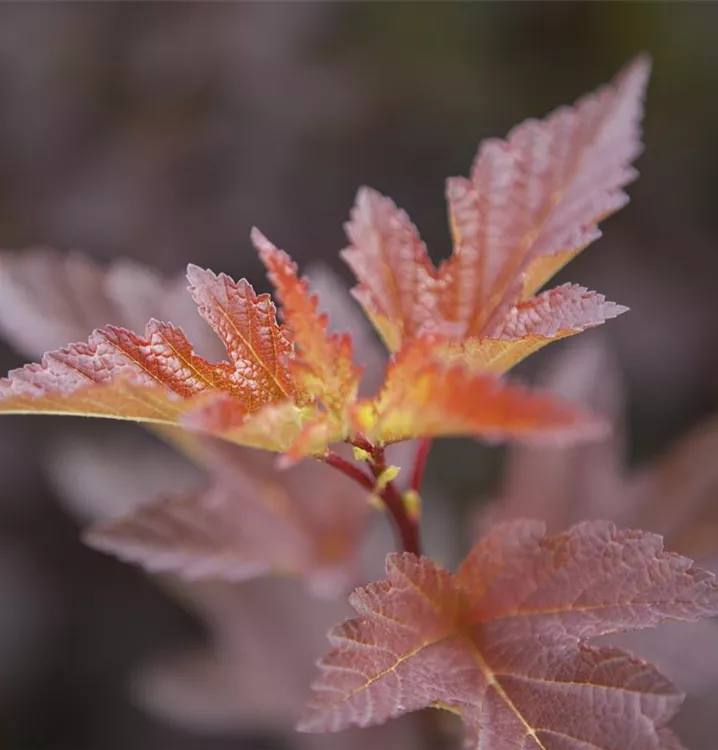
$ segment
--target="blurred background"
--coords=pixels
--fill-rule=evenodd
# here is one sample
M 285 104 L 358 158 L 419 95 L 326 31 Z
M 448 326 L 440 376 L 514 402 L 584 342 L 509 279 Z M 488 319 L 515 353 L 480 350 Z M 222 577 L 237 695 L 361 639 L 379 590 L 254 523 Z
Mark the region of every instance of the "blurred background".
M 442 189 L 445 176 L 467 173 L 480 138 L 502 135 L 528 116 L 540 116 L 609 80 L 633 56 L 647 50 L 655 60 L 645 127 L 646 146 L 629 207 L 603 225 L 604 237 L 558 277 L 584 284 L 633 309 L 605 327 L 628 383 L 629 461 L 649 460 L 714 411 L 718 400 L 718 97 L 718 3 L 513 2 L 509 3 L 264 3 L 223 4 L 65 3 L 0 5 L 0 247 L 15 252 L 36 244 L 81 251 L 105 264 L 124 256 L 174 275 L 189 261 L 266 285 L 247 237 L 254 223 L 301 264 L 322 259 L 350 282 L 336 255 L 345 242 L 342 228 L 358 185 L 367 184 L 393 197 L 417 223 L 435 259 L 450 252 Z M 84 548 L 78 537 L 81 520 L 53 491 L 46 467 L 54 446 L 76 434 L 107 436 L 107 429 L 61 420 L 8 418 L 0 421 L 0 746 L 9 750 L 207 750 L 282 747 L 280 738 L 233 731 L 217 736 L 188 732 L 135 707 L 126 685 L 143 660 L 201 637 L 202 625 L 137 570 Z M 433 451 L 428 472 L 459 514 L 468 501 L 491 492 L 500 467 L 500 453 L 461 441 L 445 441 Z M 692 721 L 683 721 L 684 736 L 695 750 L 712 747 L 711 738 Z M 27 361 L 20 352 L 0 343 L 2 372 Z M 552 354 L 551 347 L 517 372 L 530 379 Z M 112 427 L 113 435 L 135 435 L 131 428 Z

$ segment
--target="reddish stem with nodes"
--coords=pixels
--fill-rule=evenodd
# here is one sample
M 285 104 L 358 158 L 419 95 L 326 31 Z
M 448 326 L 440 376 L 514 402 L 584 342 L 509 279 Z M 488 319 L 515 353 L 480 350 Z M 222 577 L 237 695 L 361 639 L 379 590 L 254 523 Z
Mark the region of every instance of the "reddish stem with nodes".
M 369 454 L 374 458 L 377 451 L 376 447 L 370 442 L 361 436 L 358 436 L 352 439 L 352 445 L 364 451 Z
M 375 482 L 373 478 L 365 473 L 359 468 L 339 455 L 329 451 L 324 458 L 325 463 L 329 464 L 343 473 L 352 479 L 370 492 L 374 492 L 375 488 Z
M 403 498 L 393 482 L 388 482 L 383 488 L 379 489 L 379 481 L 383 473 L 387 469 L 383 448 L 377 447 L 362 439 L 353 442 L 355 446 L 364 450 L 370 455 L 369 465 L 373 478 L 353 464 L 340 456 L 330 451 L 324 458 L 325 462 L 337 469 L 372 493 L 377 495 L 383 502 L 393 522 L 403 550 L 417 555 L 421 554 L 418 523 L 408 515 Z
M 408 515 L 403 498 L 393 482 L 389 481 L 379 495 L 392 518 L 400 539 L 404 551 L 420 555 L 421 553 L 417 522 Z M 371 451 L 372 459 L 369 463 L 370 469 L 378 482 L 387 469 L 384 448 L 371 445 Z

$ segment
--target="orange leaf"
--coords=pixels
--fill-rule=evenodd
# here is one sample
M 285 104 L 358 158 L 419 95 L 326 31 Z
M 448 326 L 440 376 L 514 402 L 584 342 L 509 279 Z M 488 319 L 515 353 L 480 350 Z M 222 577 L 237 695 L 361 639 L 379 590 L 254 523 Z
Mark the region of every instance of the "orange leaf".
M 153 320 L 148 323 L 144 338 L 126 330 L 112 326 L 92 332 L 87 343 L 78 343 L 45 355 L 40 364 L 31 364 L 10 373 L 7 379 L 0 381 L 2 394 L 25 394 L 39 396 L 53 392 L 68 394 L 81 387 L 93 384 L 106 385 L 121 376 L 130 377 L 137 383 L 162 386 L 180 397 L 188 398 L 210 388 L 232 388 L 239 394 L 240 390 L 231 380 L 231 370 L 227 364 L 212 365 L 196 355 L 181 330 L 169 324 Z
M 106 384 L 79 386 L 73 391 L 49 390 L 39 394 L 27 383 L 19 383 L 6 379 L 0 380 L 0 413 L 13 414 L 28 414 L 37 413 L 55 415 L 97 417 L 144 422 L 154 425 L 177 425 L 182 414 L 194 405 L 194 400 L 183 400 L 164 388 L 135 383 L 125 378 L 119 378 Z
M 292 374 L 306 393 L 322 402 L 327 410 L 335 414 L 342 414 L 355 399 L 362 369 L 354 364 L 351 340 L 347 334 L 327 334 L 327 316 L 318 312 L 318 298 L 310 293 L 307 280 L 297 278 L 297 268 L 288 255 L 274 246 L 255 227 L 252 231 L 252 239 L 281 301 L 284 320 L 291 330 L 293 339 L 299 350 L 299 358 L 292 363 Z
M 488 373 L 474 373 L 460 364 L 451 365 L 440 359 L 441 350 L 433 347 L 431 339 L 419 339 L 396 355 L 388 370 L 385 386 L 375 402 L 359 404 L 355 412 L 357 430 L 376 442 L 385 444 L 422 436 L 431 437 L 469 435 L 494 439 L 511 438 L 538 441 L 561 439 L 595 438 L 605 432 L 605 425 L 582 410 L 547 393 L 533 392 L 508 384 Z
M 455 343 L 491 337 L 493 331 L 504 329 L 516 308 L 599 234 L 597 223 L 624 205 L 628 198 L 622 188 L 636 176 L 630 164 L 641 151 L 639 123 L 649 63 L 641 57 L 618 76 L 614 83 L 578 101 L 573 108 L 561 108 L 542 121 L 530 120 L 513 130 L 506 141 L 492 139 L 482 143 L 469 179 L 451 178 L 446 185 L 454 245 L 453 255 L 435 270 L 413 224 L 389 199 L 362 188 L 346 231 L 352 244 L 342 254 L 360 281 L 354 292 L 390 349 L 396 352 L 404 341 L 429 333 L 440 333 Z M 518 356 L 501 356 L 503 370 L 538 346 L 522 342 Z M 548 341 L 562 333 L 557 329 L 545 336 Z M 502 351 L 507 347 L 490 344 L 489 348 Z
M 640 59 L 610 86 L 541 122 L 530 121 L 512 131 L 507 142 L 489 141 L 480 150 L 469 180 L 451 180 L 448 191 L 455 240 L 454 255 L 435 271 L 413 225 L 392 202 L 368 190 L 362 190 L 348 230 L 353 245 L 343 253 L 360 280 L 357 294 L 392 349 L 431 334 L 436 340 L 430 352 L 423 343 L 400 354 L 390 368 L 387 383 L 376 400 L 356 402 L 361 370 L 354 362 L 350 337 L 327 332 L 328 321 L 289 257 L 253 229 L 252 238 L 282 302 L 288 332 L 277 324 L 274 307 L 267 295 L 256 295 L 248 283 L 189 266 L 190 288 L 202 314 L 224 343 L 230 360 L 214 364 L 197 355 L 180 329 L 151 320 L 143 337 L 113 326 L 94 333 L 88 342 L 46 354 L 41 365 L 31 365 L 0 382 L 0 411 L 44 411 L 48 408 L 97 416 L 140 414 L 117 403 L 117 390 L 98 389 L 94 404 L 85 392 L 81 399 L 57 400 L 91 383 L 107 386 L 125 375 L 135 384 L 159 386 L 185 400 L 204 394 L 201 404 L 185 404 L 173 413 L 192 411 L 184 423 L 256 447 L 289 450 L 292 457 L 323 453 L 331 440 L 347 439 L 356 430 L 383 444 L 418 436 L 480 434 L 494 437 L 594 433 L 597 426 L 575 409 L 471 372 L 488 369 L 503 371 L 550 340 L 596 325 L 623 310 L 580 287 L 566 286 L 531 299 L 522 299 L 564 260 L 598 235 L 597 222 L 626 201 L 622 188 L 635 174 L 629 164 L 639 151 L 638 124 L 648 64 Z M 442 357 L 462 364 L 447 364 Z
M 342 251 L 341 255 L 361 283 L 352 291 L 391 351 L 399 350 L 402 341 L 424 333 L 436 315 L 436 302 L 434 293 L 435 271 L 417 230 L 404 211 L 398 209 L 392 200 L 365 186 L 358 191 L 351 218 L 345 227 L 351 246 Z
M 292 356 L 293 348 L 281 327 L 277 324 L 275 307 L 268 294 L 257 295 L 246 279 L 235 282 L 225 274 L 216 275 L 211 271 L 189 264 L 187 275 L 190 285 L 189 289 L 200 313 L 222 340 L 235 369 L 234 379 L 246 386 L 244 399 L 247 411 L 251 413 L 263 405 L 291 397 L 294 390 L 286 359 Z
M 604 296 L 574 284 L 564 284 L 531 298 L 512 307 L 496 327 L 486 337 L 465 339 L 460 345 L 446 345 L 447 356 L 461 361 L 474 370 L 488 370 L 499 373 L 506 372 L 526 357 L 552 341 L 572 335 L 596 326 L 625 312 L 628 308 L 605 300 Z
M 317 410 L 315 406 L 299 406 L 291 401 L 284 401 L 274 404 L 267 404 L 252 415 L 248 415 L 237 400 L 222 394 L 208 394 L 207 398 L 197 400 L 185 412 L 180 423 L 189 428 L 201 431 L 233 443 L 250 447 L 282 452 L 289 450 L 297 441 L 303 433 L 305 424 L 311 424 L 317 417 Z M 326 443 L 311 446 L 320 454 L 326 449 Z M 308 448 L 307 453 L 315 452 Z
M 624 749 L 661 750 L 680 746 L 666 727 L 683 697 L 654 667 L 616 649 L 588 647 L 584 640 L 612 632 L 650 628 L 667 619 L 693 621 L 718 613 L 718 589 L 712 575 L 695 567 L 685 558 L 663 552 L 660 537 L 642 532 L 617 532 L 610 523 L 583 523 L 558 536 L 546 539 L 542 525 L 528 521 L 503 524 L 478 543 L 453 577 L 430 561 L 407 553 L 388 555 L 386 580 L 358 589 L 349 600 L 360 616 L 333 629 L 329 636 L 333 649 L 320 663 L 320 671 L 299 728 L 305 731 L 338 731 L 351 725 L 368 726 L 430 705 L 459 713 L 467 728 L 466 746 L 483 750 L 547 750 Z
M 231 361 L 214 364 L 196 355 L 182 331 L 171 324 L 150 320 L 143 338 L 123 328 L 111 326 L 93 332 L 86 343 L 77 343 L 45 355 L 40 364 L 32 364 L 11 372 L 7 378 L 0 380 L 0 413 L 48 413 L 129 419 L 163 425 L 178 426 L 184 414 L 207 408 L 207 404 L 219 396 L 231 401 L 235 423 L 241 417 L 241 427 L 233 430 L 229 439 L 272 450 L 281 450 L 293 441 L 304 413 L 291 398 L 293 387 L 287 361 L 293 347 L 274 318 L 274 307 L 268 295 L 256 295 L 245 280 L 235 284 L 231 279 L 191 266 L 189 272 L 193 293 L 202 314 L 215 329 L 224 342 Z M 282 422 L 287 424 L 284 429 L 276 429 Z M 269 413 L 265 407 L 277 408 Z
M 454 256 L 441 268 L 442 292 L 439 303 L 445 318 L 462 326 L 466 336 L 480 336 L 497 323 L 515 301 L 531 293 L 559 268 L 542 263 L 535 275 L 530 266 L 534 260 L 560 253 L 563 263 L 600 236 L 597 223 L 626 204 L 628 198 L 621 188 L 637 176 L 630 164 L 641 151 L 638 125 L 642 108 L 642 97 L 649 71 L 649 63 L 641 57 L 618 76 L 614 83 L 578 101 L 573 108 L 561 108 L 542 121 L 530 120 L 514 129 L 506 141 L 490 140 L 483 143 L 472 168 L 470 180 L 455 177 L 448 182 L 447 191 L 454 241 Z M 521 275 L 528 272 L 528 283 Z

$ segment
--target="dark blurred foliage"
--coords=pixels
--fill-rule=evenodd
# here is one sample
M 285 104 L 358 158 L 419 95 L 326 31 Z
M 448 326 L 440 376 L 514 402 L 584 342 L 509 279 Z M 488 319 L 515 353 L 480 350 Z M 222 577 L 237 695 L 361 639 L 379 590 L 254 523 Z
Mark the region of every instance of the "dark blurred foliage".
M 449 246 L 442 191 L 445 176 L 466 173 L 480 138 L 504 134 L 527 116 L 539 116 L 608 80 L 621 65 L 644 49 L 655 59 L 645 132 L 647 147 L 629 207 L 604 225 L 605 236 L 561 274 L 632 307 L 632 313 L 606 325 L 630 384 L 632 455 L 642 461 L 714 409 L 718 392 L 718 315 L 715 284 L 718 273 L 718 3 L 303 3 L 234 4 L 0 4 L 0 244 L 14 250 L 38 243 L 78 249 L 103 260 L 125 255 L 171 273 L 190 261 L 264 283 L 247 237 L 253 223 L 302 263 L 323 258 L 339 271 L 336 253 L 344 244 L 342 228 L 358 184 L 369 184 L 392 196 L 417 222 L 435 258 L 447 254 Z M 40 472 L 44 452 L 53 439 L 88 426 L 66 421 L 11 417 L 0 424 L 0 742 L 8 750 L 212 749 L 271 746 L 270 740 L 200 737 L 181 732 L 143 715 L 125 696 L 128 671 L 147 656 L 197 637 L 198 626 L 138 572 L 81 547 L 76 525 L 61 509 Z M 496 453 L 461 441 L 446 441 L 434 450 L 430 470 L 457 501 L 482 494 L 497 471 Z M 20 355 L 3 347 L 0 358 L 3 369 L 21 364 Z M 538 355 L 519 374 L 530 375 L 550 353 Z M 696 730 L 692 748 L 712 744 Z

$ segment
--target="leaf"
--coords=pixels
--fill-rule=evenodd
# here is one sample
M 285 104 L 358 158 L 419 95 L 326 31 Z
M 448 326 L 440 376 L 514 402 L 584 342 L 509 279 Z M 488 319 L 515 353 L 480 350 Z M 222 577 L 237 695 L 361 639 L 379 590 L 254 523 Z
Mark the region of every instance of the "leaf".
M 578 521 L 600 517 L 624 525 L 650 529 L 663 535 L 668 546 L 694 558 L 705 559 L 718 555 L 718 538 L 715 508 L 718 495 L 718 474 L 713 457 L 718 453 L 718 422 L 714 418 L 698 426 L 661 456 L 632 475 L 624 465 L 627 439 L 624 433 L 624 386 L 619 368 L 605 342 L 600 340 L 562 352 L 541 380 L 552 392 L 566 394 L 605 417 L 614 427 L 609 437 L 584 446 L 511 446 L 507 451 L 506 469 L 498 498 L 477 512 L 477 537 L 482 535 L 499 522 L 532 514 L 546 523 L 550 532 L 557 532 Z M 604 641 L 609 645 L 626 649 L 655 663 L 684 689 L 694 692 L 704 691 L 718 680 L 718 628 L 713 620 L 678 628 L 667 623 L 654 631 L 614 635 Z
M 489 141 L 480 149 L 469 180 L 451 180 L 447 189 L 455 242 L 453 256 L 435 270 L 414 226 L 392 202 L 368 190 L 361 191 L 348 230 L 353 245 L 343 253 L 361 282 L 356 293 L 391 348 L 400 351 L 377 401 L 357 400 L 361 373 L 348 335 L 328 332 L 328 319 L 291 259 L 255 229 L 251 235 L 282 303 L 287 330 L 276 322 L 275 309 L 267 295 L 257 295 L 248 283 L 189 266 L 190 289 L 201 313 L 225 345 L 229 361 L 214 363 L 196 354 L 181 328 L 152 320 L 141 337 L 120 326 L 95 330 L 88 341 L 46 354 L 40 365 L 30 365 L 0 381 L 0 413 L 69 413 L 148 421 L 167 427 L 184 425 L 249 446 L 290 453 L 290 459 L 325 453 L 330 442 L 350 439 L 358 429 L 382 444 L 423 436 L 480 434 L 492 437 L 592 433 L 596 426 L 577 412 L 470 372 L 503 371 L 547 342 L 599 324 L 625 309 L 577 286 L 565 286 L 531 299 L 530 294 L 561 263 L 598 235 L 597 222 L 626 201 L 622 188 L 634 174 L 629 162 L 639 153 L 638 122 L 649 63 L 639 59 L 610 86 L 580 101 L 573 109 L 559 110 L 543 122 L 530 121 L 514 130 L 507 142 Z M 436 340 L 424 363 L 399 349 L 429 335 Z M 156 389 L 140 407 L 122 399 L 145 385 Z M 97 282 L 101 274 L 89 267 L 86 277 Z M 408 375 L 420 378 L 416 383 L 401 382 Z M 74 283 L 74 271 L 64 275 Z
M 216 275 L 190 263 L 187 274 L 190 285 L 189 289 L 201 314 L 223 342 L 235 370 L 233 376 L 240 384 L 246 412 L 251 414 L 259 407 L 291 397 L 295 389 L 287 367 L 287 360 L 292 354 L 292 344 L 276 321 L 276 310 L 268 294 L 257 295 L 246 279 L 235 282 L 225 274 Z M 230 394 L 235 395 L 230 388 L 225 388 Z
M 259 441 L 254 439 L 252 410 L 257 411 L 262 403 L 262 392 L 255 389 L 255 382 L 248 380 L 228 363 L 212 364 L 195 355 L 183 332 L 170 324 L 150 321 L 142 338 L 124 329 L 111 327 L 93 332 L 86 344 L 76 344 L 45 355 L 40 364 L 32 364 L 11 372 L 7 378 L 0 380 L 0 413 L 45 413 L 125 419 L 172 426 L 180 424 L 182 415 L 196 409 L 203 403 L 199 394 L 218 392 L 231 395 L 244 416 L 244 426 L 233 433 L 236 439 L 248 444 L 282 450 L 283 444 L 263 436 Z
M 350 221 L 344 226 L 351 245 L 341 252 L 341 256 L 350 267 L 360 283 L 352 293 L 361 304 L 390 351 L 397 351 L 403 341 L 425 333 L 436 313 L 436 301 L 434 291 L 435 271 L 417 230 L 404 211 L 400 210 L 390 199 L 369 188 L 363 187 L 358 192 Z
M 197 355 L 183 332 L 172 324 L 151 320 L 143 337 L 113 325 L 93 332 L 86 343 L 78 343 L 44 355 L 40 364 L 32 364 L 10 373 L 7 379 L 0 379 L 0 413 L 48 413 L 128 419 L 175 427 L 181 423 L 183 414 L 200 412 L 218 396 L 232 401 L 235 426 L 231 437 L 245 445 L 281 451 L 289 444 L 301 425 L 303 411 L 292 402 L 293 389 L 286 359 L 293 347 L 274 318 L 274 307 L 268 295 L 256 295 L 245 280 L 235 284 L 228 278 L 190 266 L 188 274 L 201 313 L 215 329 L 225 345 L 230 361 L 214 364 Z
M 524 521 L 500 525 L 476 545 L 453 577 L 428 559 L 405 553 L 387 557 L 387 579 L 356 591 L 350 601 L 360 616 L 335 628 L 329 635 L 333 650 L 320 661 L 320 673 L 299 727 L 302 731 L 337 731 L 351 725 L 368 726 L 430 705 L 459 713 L 467 728 L 467 746 L 490 750 L 521 748 L 540 750 L 624 750 L 628 747 L 657 750 L 680 746 L 664 727 L 679 707 L 683 696 L 652 666 L 615 649 L 591 647 L 584 640 L 607 633 L 652 627 L 667 619 L 693 621 L 718 613 L 718 589 L 712 575 L 693 566 L 688 559 L 663 551 L 660 537 L 642 532 L 618 532 L 610 523 L 583 523 L 556 537 L 546 538 L 542 524 Z
M 631 164 L 641 151 L 639 122 L 649 63 L 641 57 L 618 76 L 614 83 L 578 101 L 574 107 L 559 109 L 543 121 L 529 120 L 512 131 L 506 141 L 488 140 L 481 145 L 469 178 L 451 178 L 446 186 L 454 245 L 453 255 L 435 270 L 413 224 L 391 201 L 368 189 L 361 189 L 347 231 L 351 245 L 342 254 L 360 281 L 354 292 L 390 350 L 397 351 L 405 340 L 438 332 L 454 343 L 470 342 L 469 349 L 486 351 L 471 360 L 475 365 L 504 370 L 550 340 L 599 324 L 625 310 L 596 296 L 588 317 L 576 316 L 576 295 L 531 298 L 532 294 L 572 258 L 600 235 L 597 223 L 624 205 L 628 198 L 622 188 L 636 176 Z M 531 310 L 539 309 L 544 324 L 535 331 L 515 323 L 531 320 Z
M 596 224 L 626 204 L 628 198 L 621 188 L 637 176 L 630 164 L 641 151 L 638 123 L 642 112 L 642 99 L 649 71 L 649 62 L 641 57 L 619 75 L 613 84 L 579 100 L 573 108 L 560 108 L 543 121 L 530 120 L 514 129 L 505 141 L 490 140 L 483 143 L 472 167 L 471 179 L 455 178 L 448 182 L 447 191 L 455 249 L 454 256 L 440 269 L 445 291 L 440 302 L 447 319 L 463 324 L 467 335 L 480 336 L 514 300 L 516 283 L 526 273 L 518 296 L 525 299 L 560 268 L 554 264 L 531 268 L 532 261 L 559 253 L 561 266 L 601 235 Z
M 362 369 L 354 364 L 351 338 L 346 334 L 327 334 L 328 320 L 327 316 L 318 312 L 318 298 L 309 292 L 308 281 L 297 279 L 297 268 L 288 255 L 274 246 L 255 228 L 252 232 L 252 239 L 281 301 L 284 320 L 291 329 L 294 342 L 299 347 L 301 361 L 295 361 L 292 366 L 293 375 L 310 396 L 319 400 L 331 414 L 341 418 L 350 404 L 356 399 Z
M 467 339 L 462 351 L 462 359 L 473 369 L 487 369 L 501 373 L 510 369 L 523 359 L 550 342 L 600 325 L 607 320 L 626 312 L 628 308 L 605 300 L 604 296 L 574 284 L 564 284 L 527 300 L 511 308 L 506 316 L 488 337 Z
M 120 258 L 105 269 L 84 256 L 73 253 L 65 255 L 49 249 L 39 248 L 17 253 L 0 253 L 0 330 L 19 351 L 38 358 L 69 341 L 80 341 L 94 329 L 112 322 L 127 329 L 141 329 L 150 318 L 171 320 L 189 334 L 193 347 L 204 356 L 215 359 L 221 356 L 222 346 L 202 322 L 187 291 L 184 275 L 166 279 L 148 268 Z M 196 455 L 197 449 L 193 436 L 186 431 L 155 422 L 151 428 L 189 455 Z M 66 404 L 65 408 L 83 410 L 78 404 Z
M 369 510 L 365 491 L 341 474 L 322 464 L 302 464 L 286 472 L 274 472 L 264 456 L 245 453 L 222 456 L 214 447 L 207 460 L 213 469 L 211 486 L 203 492 L 164 497 L 136 509 L 126 516 L 94 525 L 85 538 L 91 546 L 116 555 L 126 561 L 138 563 L 154 572 L 172 572 L 188 580 L 203 578 L 238 581 L 269 574 L 290 575 L 307 581 L 313 593 L 325 596 L 336 596 L 353 585 L 359 572 L 358 562 Z
M 591 439 L 601 434 L 606 426 L 574 406 L 546 394 L 527 391 L 519 386 L 508 384 L 489 373 L 473 373 L 461 365 L 447 364 L 436 359 L 433 340 L 421 339 L 403 349 L 394 359 L 389 368 L 385 385 L 376 402 L 358 406 L 356 417 L 358 430 L 377 443 L 391 443 L 419 436 L 471 435 L 494 439 L 507 438 L 535 440 L 566 439 Z
M 45 248 L 36 248 L 17 253 L 0 253 L 0 331 L 18 350 L 33 358 L 40 358 L 45 352 L 59 348 L 67 342 L 84 340 L 94 330 L 110 323 L 132 330 L 141 330 L 149 319 L 169 320 L 186 332 L 194 347 L 203 357 L 212 358 L 221 356 L 222 346 L 202 323 L 187 292 L 184 274 L 165 279 L 155 271 L 125 259 L 116 260 L 106 269 L 77 253 L 64 254 Z

